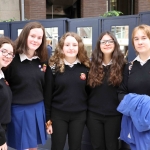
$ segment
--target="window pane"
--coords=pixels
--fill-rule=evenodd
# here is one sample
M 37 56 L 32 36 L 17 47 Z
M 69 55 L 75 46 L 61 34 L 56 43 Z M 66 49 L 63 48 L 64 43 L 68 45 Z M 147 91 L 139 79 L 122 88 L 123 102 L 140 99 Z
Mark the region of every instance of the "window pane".
M 56 45 L 58 42 L 58 27 L 54 27 L 52 28 L 45 28 L 46 37 L 47 41 L 50 40 L 51 40 L 52 51 L 52 55 L 54 53 L 56 46 Z
M 129 39 L 129 26 L 113 26 L 112 25 L 111 30 L 116 37 L 120 45 L 120 48 L 124 55 L 127 60 L 128 55 L 127 57 L 128 53 L 128 49 Z
M 81 37 L 83 41 L 85 48 L 87 51 L 88 57 L 91 58 L 92 48 L 92 27 L 78 27 L 77 30 L 77 35 L 78 33 Z
M 4 30 L 0 30 L 0 37 L 3 37 L 4 35 Z

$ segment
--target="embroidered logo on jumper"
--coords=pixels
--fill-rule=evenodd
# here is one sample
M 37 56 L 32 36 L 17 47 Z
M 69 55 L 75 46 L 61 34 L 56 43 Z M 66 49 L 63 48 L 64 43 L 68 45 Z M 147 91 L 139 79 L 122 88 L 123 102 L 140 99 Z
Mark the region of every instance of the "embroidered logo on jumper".
M 133 61 L 131 61 L 128 69 L 129 71 L 129 75 L 131 72 L 131 70 L 133 65 Z
M 83 80 L 87 79 L 86 78 L 86 77 L 85 73 L 81 73 L 80 75 L 80 79 Z
M 41 65 L 43 66 L 39 65 L 40 70 L 44 72 L 46 71 L 47 65 L 45 64 Z

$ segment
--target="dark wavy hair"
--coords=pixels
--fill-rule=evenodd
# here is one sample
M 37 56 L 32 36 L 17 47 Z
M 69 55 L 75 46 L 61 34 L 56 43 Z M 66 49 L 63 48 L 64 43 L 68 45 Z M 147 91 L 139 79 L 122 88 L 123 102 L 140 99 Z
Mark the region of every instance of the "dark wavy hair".
M 63 52 L 64 40 L 65 42 L 66 37 L 71 36 L 75 38 L 77 40 L 78 44 L 78 52 L 77 57 L 80 61 L 83 64 L 87 67 L 90 67 L 90 61 L 87 55 L 87 51 L 85 50 L 84 45 L 81 38 L 77 33 L 72 32 L 68 32 L 64 34 L 60 39 L 56 47 L 54 54 L 49 60 L 49 65 L 51 66 L 56 65 L 56 67 L 59 72 L 64 72 L 64 68 L 65 70 L 64 65 L 65 67 L 63 59 L 65 58 L 65 56 Z
M 17 54 L 22 54 L 22 53 L 27 51 L 28 49 L 27 40 L 31 29 L 37 28 L 41 28 L 43 31 L 42 43 L 41 44 L 37 50 L 36 49 L 36 54 L 40 59 L 41 62 L 47 61 L 48 57 L 46 46 L 46 42 L 45 29 L 41 23 L 37 22 L 30 22 L 26 24 L 19 36 L 16 40 L 15 43 L 16 47 L 15 52 Z
M 91 65 L 88 77 L 88 85 L 91 85 L 89 86 L 94 87 L 98 85 L 102 84 L 103 79 L 105 74 L 103 68 L 102 64 L 103 62 L 103 54 L 100 48 L 100 41 L 103 37 L 105 35 L 109 35 L 114 41 L 115 46 L 114 48 L 114 52 L 113 50 L 111 58 L 112 60 L 112 64 L 110 68 L 110 72 L 108 80 L 109 84 L 114 85 L 112 86 L 117 86 L 121 83 L 122 79 L 122 75 L 123 67 L 125 63 L 124 55 L 123 54 L 120 49 L 119 43 L 118 43 L 116 38 L 111 32 L 107 31 L 105 32 L 103 32 L 99 37 L 97 42 L 96 47 L 92 54 L 92 58 Z

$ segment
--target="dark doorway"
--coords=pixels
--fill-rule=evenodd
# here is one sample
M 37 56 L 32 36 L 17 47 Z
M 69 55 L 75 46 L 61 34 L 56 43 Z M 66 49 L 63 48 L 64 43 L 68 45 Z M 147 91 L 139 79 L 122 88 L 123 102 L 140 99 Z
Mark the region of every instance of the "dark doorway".
M 108 9 L 109 11 L 114 10 L 120 11 L 124 14 L 122 15 L 131 15 L 135 14 L 135 0 L 109 0 L 108 3 Z

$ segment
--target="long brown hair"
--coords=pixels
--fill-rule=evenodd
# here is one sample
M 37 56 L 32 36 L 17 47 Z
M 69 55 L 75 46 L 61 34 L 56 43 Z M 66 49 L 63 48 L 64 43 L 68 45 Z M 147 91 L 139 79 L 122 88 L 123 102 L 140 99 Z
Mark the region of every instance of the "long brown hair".
M 77 57 L 80 61 L 83 64 L 87 67 L 90 67 L 90 61 L 87 55 L 87 51 L 85 50 L 84 45 L 81 38 L 77 33 L 72 32 L 68 32 L 64 34 L 60 39 L 57 45 L 53 56 L 50 58 L 49 63 L 50 66 L 56 65 L 56 68 L 59 70 L 57 71 L 64 72 L 64 64 L 63 60 L 65 57 L 64 52 L 63 54 L 63 50 L 64 42 L 67 36 L 71 36 L 75 38 L 77 40 L 78 44 L 78 52 Z
M 105 74 L 103 68 L 102 64 L 103 62 L 103 54 L 100 48 L 100 41 L 103 37 L 105 35 L 109 35 L 114 41 L 115 47 L 113 52 L 112 53 L 111 60 L 112 58 L 112 64 L 110 68 L 110 72 L 108 80 L 109 84 L 113 84 L 111 85 L 116 86 L 120 84 L 122 80 L 122 73 L 123 67 L 125 63 L 124 57 L 121 51 L 120 52 L 120 47 L 115 36 L 110 32 L 108 31 L 104 32 L 99 36 L 96 46 L 96 47 L 92 54 L 92 58 L 91 65 L 88 77 L 88 85 L 91 85 L 89 86 L 94 87 L 98 85 L 102 84 L 103 79 Z
M 45 29 L 41 23 L 37 22 L 31 22 L 27 23 L 20 34 L 15 43 L 16 43 L 16 48 L 15 53 L 18 54 L 22 54 L 22 53 L 27 51 L 28 49 L 27 40 L 31 29 L 37 28 L 41 28 L 43 31 L 42 43 L 41 44 L 37 50 L 36 49 L 36 54 L 40 59 L 41 62 L 43 62 L 47 60 L 48 56 L 46 46 L 46 42 Z

